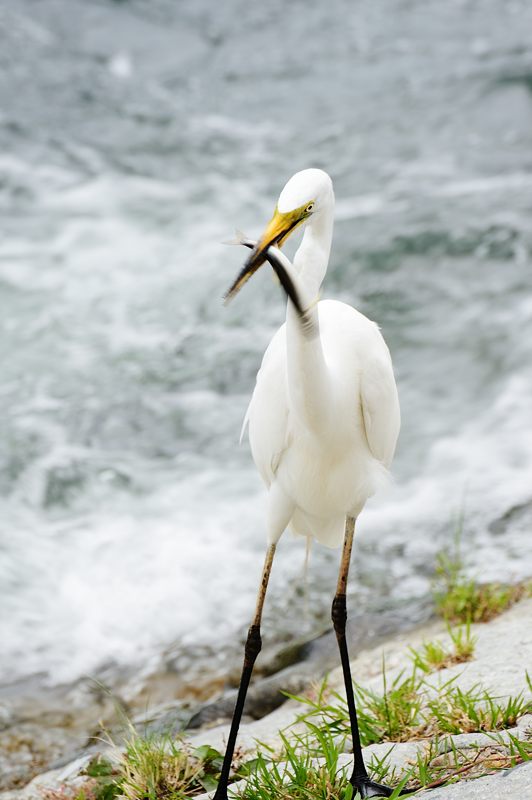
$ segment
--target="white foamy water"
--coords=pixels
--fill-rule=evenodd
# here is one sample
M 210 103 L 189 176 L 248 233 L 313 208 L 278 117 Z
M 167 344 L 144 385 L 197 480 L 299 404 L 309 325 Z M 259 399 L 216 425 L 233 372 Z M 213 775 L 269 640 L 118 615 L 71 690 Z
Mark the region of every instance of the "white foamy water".
M 482 579 L 514 580 L 532 573 L 529 538 L 532 494 L 532 368 L 530 103 L 524 20 L 531 8 L 523 2 L 502 10 L 494 0 L 477 10 L 415 3 L 398 17 L 385 2 L 368 4 L 356 14 L 340 2 L 300 14 L 287 6 L 281 32 L 273 16 L 236 0 L 214 13 L 208 3 L 161 3 L 149 10 L 140 5 L 8 1 L 0 13 L 4 41 L 0 173 L 3 236 L 0 241 L 1 401 L 0 681 L 38 674 L 48 683 L 67 681 L 111 664 L 146 667 L 169 649 L 178 654 L 209 643 L 223 655 L 247 625 L 262 561 L 264 494 L 246 446 L 238 447 L 240 427 L 263 351 L 283 316 L 283 298 L 265 270 L 225 309 L 220 300 L 244 258 L 236 248 L 221 247 L 237 226 L 254 236 L 268 219 L 280 188 L 293 171 L 312 164 L 329 170 L 335 182 L 338 210 L 331 265 L 323 295 L 345 299 L 379 322 L 393 354 L 403 410 L 403 429 L 390 490 L 371 501 L 360 520 L 351 599 L 359 609 L 377 609 L 426 597 L 437 551 L 452 542 L 456 518 L 464 514 L 462 550 L 469 571 Z M 310 576 L 310 618 L 305 618 L 301 590 L 304 544 L 287 536 L 280 547 L 266 619 L 267 637 L 287 637 L 327 619 L 338 555 L 315 547 Z

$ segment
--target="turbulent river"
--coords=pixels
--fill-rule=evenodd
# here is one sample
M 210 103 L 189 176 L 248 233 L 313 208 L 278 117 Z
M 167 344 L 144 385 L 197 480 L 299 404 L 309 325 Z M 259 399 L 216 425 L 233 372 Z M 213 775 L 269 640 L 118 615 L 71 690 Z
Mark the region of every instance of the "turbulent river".
M 514 580 L 532 573 L 530 542 L 532 482 L 532 66 L 530 2 L 404 0 L 250 3 L 245 0 L 159 0 L 153 1 L 3 0 L 0 10 L 0 349 L 0 512 L 0 682 L 35 676 L 54 684 L 97 673 L 105 665 L 145 667 L 165 651 L 208 658 L 211 647 L 221 653 L 241 635 L 250 615 L 264 550 L 264 492 L 239 431 L 263 351 L 284 315 L 284 299 L 265 268 L 226 309 L 220 301 L 246 254 L 220 245 L 238 228 L 255 237 L 267 221 L 285 180 L 298 169 L 317 165 L 332 174 L 337 198 L 335 238 L 323 296 L 346 300 L 379 323 L 393 355 L 404 421 L 390 488 L 372 500 L 360 520 L 350 600 L 360 611 L 405 606 L 428 596 L 436 553 L 452 541 L 458 517 L 463 516 L 462 551 L 469 571 L 482 579 Z M 313 631 L 327 618 L 339 554 L 314 547 L 305 602 L 303 542 L 286 534 L 280 545 L 266 621 L 266 637 Z

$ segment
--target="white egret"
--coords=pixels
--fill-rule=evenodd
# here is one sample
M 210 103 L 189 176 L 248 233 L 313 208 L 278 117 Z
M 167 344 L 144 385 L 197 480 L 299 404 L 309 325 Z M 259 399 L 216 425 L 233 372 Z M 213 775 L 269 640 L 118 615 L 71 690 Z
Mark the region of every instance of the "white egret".
M 384 480 L 394 453 L 400 425 L 399 403 L 389 350 L 376 324 L 347 304 L 331 300 L 319 301 L 319 293 L 328 265 L 333 230 L 334 196 L 331 178 L 320 169 L 308 169 L 295 174 L 282 190 L 273 217 L 258 243 L 242 238 L 241 242 L 253 251 L 227 296 L 231 298 L 267 259 L 272 265 L 288 295 L 286 322 L 275 334 L 264 355 L 246 417 L 253 459 L 268 489 L 267 529 L 268 545 L 255 614 L 246 642 L 243 672 L 223 766 L 215 800 L 226 800 L 230 767 L 243 708 L 254 662 L 261 648 L 260 628 L 263 605 L 277 542 L 287 527 L 306 537 L 311 537 L 331 548 L 344 544 L 336 592 L 332 608 L 332 618 L 341 656 L 353 740 L 354 766 L 350 781 L 363 797 L 390 796 L 391 790 L 370 780 L 363 762 L 346 640 L 346 591 L 355 522 L 366 501 Z M 302 242 L 292 263 L 278 248 L 301 223 L 306 225 Z

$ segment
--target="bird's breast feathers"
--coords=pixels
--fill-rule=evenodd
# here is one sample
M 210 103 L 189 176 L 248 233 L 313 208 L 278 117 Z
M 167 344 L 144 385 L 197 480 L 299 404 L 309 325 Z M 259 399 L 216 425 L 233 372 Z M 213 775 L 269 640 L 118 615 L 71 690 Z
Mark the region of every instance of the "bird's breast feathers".
M 364 502 L 379 486 L 392 459 L 399 428 L 399 407 L 389 352 L 376 325 L 346 304 L 333 301 L 324 301 L 319 304 L 320 337 L 333 388 L 334 406 L 334 426 L 322 436 L 304 430 L 291 411 L 287 384 L 286 327 L 282 326 L 274 336 L 265 354 L 248 411 L 250 443 L 254 460 L 265 483 L 269 486 L 274 479 L 281 481 L 284 489 L 301 508 L 316 514 L 325 514 L 342 507 L 347 512 L 353 507 Z

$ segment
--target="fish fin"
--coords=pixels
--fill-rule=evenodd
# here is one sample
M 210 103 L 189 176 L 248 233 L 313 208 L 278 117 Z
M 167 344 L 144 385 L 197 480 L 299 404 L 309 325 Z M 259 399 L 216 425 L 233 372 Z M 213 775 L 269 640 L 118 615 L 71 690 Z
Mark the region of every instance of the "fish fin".
M 249 247 L 254 246 L 249 237 L 246 236 L 243 232 L 236 228 L 234 238 L 230 240 L 223 241 L 222 244 L 227 245 L 243 245 Z

